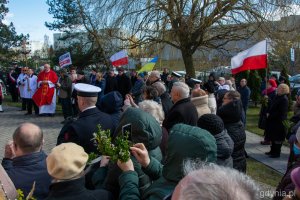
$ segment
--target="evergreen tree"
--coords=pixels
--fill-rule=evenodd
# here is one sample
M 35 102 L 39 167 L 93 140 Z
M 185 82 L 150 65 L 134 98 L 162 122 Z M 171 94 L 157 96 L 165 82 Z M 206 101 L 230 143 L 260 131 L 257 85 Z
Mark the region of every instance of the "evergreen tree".
M 9 10 L 5 5 L 9 2 L 6 0 L 1 0 L 0 3 L 0 62 L 2 63 L 6 63 L 10 62 L 12 57 L 19 52 L 10 51 L 10 47 L 15 47 L 20 46 L 21 43 L 24 38 L 29 36 L 19 35 L 17 35 L 15 29 L 12 22 L 8 25 L 7 25 L 3 23 L 5 17 Z

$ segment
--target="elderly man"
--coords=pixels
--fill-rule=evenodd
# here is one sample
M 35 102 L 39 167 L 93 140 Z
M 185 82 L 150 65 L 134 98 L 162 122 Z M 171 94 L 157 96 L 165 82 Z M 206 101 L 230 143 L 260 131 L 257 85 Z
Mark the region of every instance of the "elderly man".
M 233 200 L 238 199 L 249 200 L 258 199 L 259 191 L 257 186 L 256 188 L 256 184 L 251 178 L 244 174 L 240 173 L 235 170 L 215 165 L 208 166 L 203 166 L 199 169 L 194 171 L 189 172 L 179 183 L 176 187 L 172 195 L 172 200 L 193 199 L 220 199 Z M 188 162 L 185 167 L 188 170 L 192 169 L 196 166 L 190 165 Z
M 84 169 L 87 163 L 88 157 L 88 153 L 84 152 L 83 148 L 73 143 L 64 143 L 60 145 L 53 148 L 51 152 L 47 158 L 47 167 L 49 174 L 54 178 L 53 184 L 51 184 L 49 194 L 45 200 L 82 199 L 86 200 L 95 199 L 109 200 L 112 199 L 112 195 L 107 191 L 99 189 L 100 190 L 87 190 L 84 186 Z
M 37 106 L 39 106 L 39 114 L 41 115 L 45 115 L 52 116 L 55 114 L 56 104 L 56 91 L 55 87 L 58 80 L 58 78 L 55 72 L 51 69 L 49 64 L 45 64 L 44 66 L 44 70 L 38 74 L 38 77 L 37 81 L 38 85 L 38 89 L 36 93 L 32 97 Z
M 30 123 L 24 123 L 19 126 L 15 131 L 13 135 L 13 142 L 10 142 L 6 145 L 4 158 L 2 164 L 4 168 L 16 187 L 17 188 L 23 191 L 26 197 L 30 191 L 35 183 L 35 188 L 33 196 L 38 199 L 42 199 L 46 197 L 48 193 L 49 189 L 48 189 L 51 182 L 51 178 L 47 172 L 46 161 L 46 154 L 42 151 L 43 139 L 43 133 L 41 129 L 34 124 Z
M 171 97 L 174 104 L 166 116 L 164 121 L 163 122 L 163 127 L 165 127 L 168 131 L 171 129 L 173 125 L 180 123 L 188 124 L 189 125 L 195 126 L 197 125 L 198 115 L 196 108 L 190 100 L 189 95 L 189 88 L 186 83 L 180 82 L 175 82 L 173 85 L 171 92 Z
M 240 87 L 238 89 L 239 94 L 240 92 L 241 98 L 241 99 L 245 116 L 246 117 L 247 110 L 248 108 L 248 104 L 250 99 L 251 91 L 247 85 L 247 80 L 245 79 L 241 79 L 240 83 Z M 244 124 L 245 126 L 246 121 L 246 119 Z
M 218 85 L 218 90 L 223 90 L 221 89 L 230 90 L 230 86 L 224 83 L 226 82 L 226 81 L 224 77 L 219 77 L 218 82 L 217 82 L 219 86 Z
M 174 83 L 179 81 L 179 80 L 182 76 L 182 75 L 174 71 L 171 73 L 171 79 L 168 86 L 169 90 L 170 93 L 172 89 Z
M 111 116 L 107 114 L 102 112 L 95 106 L 97 101 L 98 93 L 102 90 L 98 87 L 87 84 L 81 83 L 75 84 L 75 90 L 77 91 L 78 107 L 80 112 L 78 120 L 73 122 L 66 127 L 63 127 L 60 134 L 58 138 L 57 144 L 68 142 L 73 142 L 83 147 L 85 152 L 89 153 L 93 152 L 97 152 L 97 148 L 92 140 L 93 134 L 97 129 L 97 126 L 99 123 L 103 131 L 109 129 L 114 134 L 114 129 Z

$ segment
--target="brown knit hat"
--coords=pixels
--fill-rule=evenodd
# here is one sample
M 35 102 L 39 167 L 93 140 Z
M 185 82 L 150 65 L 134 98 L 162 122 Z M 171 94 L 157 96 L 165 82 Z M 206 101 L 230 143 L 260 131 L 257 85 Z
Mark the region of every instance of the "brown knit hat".
M 46 160 L 47 164 L 47 169 L 49 174 L 56 179 L 61 180 L 66 180 L 71 179 L 75 177 L 81 173 L 84 169 L 86 165 L 88 159 L 88 155 L 81 146 L 78 145 L 74 143 L 63 143 L 53 148 L 51 152 L 48 156 Z

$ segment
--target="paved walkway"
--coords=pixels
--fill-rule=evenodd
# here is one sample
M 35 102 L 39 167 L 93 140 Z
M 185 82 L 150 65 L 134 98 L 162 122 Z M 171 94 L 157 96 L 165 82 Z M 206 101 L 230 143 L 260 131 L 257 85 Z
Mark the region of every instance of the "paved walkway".
M 62 116 L 46 117 L 36 117 L 34 114 L 30 116 L 25 116 L 26 111 L 17 111 L 21 108 L 13 107 L 3 106 L 4 112 L 0 114 L 0 159 L 2 160 L 4 153 L 4 148 L 7 141 L 12 139 L 12 135 L 17 126 L 18 126 L 22 123 L 27 122 L 31 122 L 36 124 L 40 126 L 43 130 L 45 143 L 43 148 L 47 154 L 53 148 L 56 144 L 56 140 L 59 133 L 62 127 L 63 126 L 59 123 L 64 120 Z
M 268 166 L 282 174 L 284 174 L 286 170 L 289 153 L 289 148 L 285 146 L 282 146 L 281 157 L 279 158 L 270 158 L 264 153 L 270 151 L 270 146 L 266 145 L 260 145 L 260 140 L 261 142 L 264 138 L 248 131 L 246 131 L 247 137 L 246 143 L 245 147 L 247 152 L 250 157 Z

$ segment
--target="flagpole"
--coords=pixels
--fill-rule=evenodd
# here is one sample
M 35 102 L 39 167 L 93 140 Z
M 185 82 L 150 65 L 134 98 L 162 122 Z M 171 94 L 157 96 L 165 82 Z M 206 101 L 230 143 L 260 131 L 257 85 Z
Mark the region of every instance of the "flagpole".
M 267 72 L 268 68 L 268 50 L 267 45 L 268 47 L 268 42 L 267 38 L 265 38 L 266 40 L 266 51 L 267 59 L 266 57 L 267 61 L 266 74 L 265 73 L 266 77 L 266 88 L 265 88 L 267 91 L 267 85 L 268 81 L 267 74 L 268 70 Z

